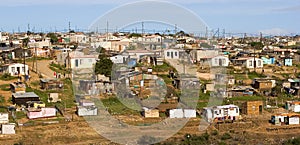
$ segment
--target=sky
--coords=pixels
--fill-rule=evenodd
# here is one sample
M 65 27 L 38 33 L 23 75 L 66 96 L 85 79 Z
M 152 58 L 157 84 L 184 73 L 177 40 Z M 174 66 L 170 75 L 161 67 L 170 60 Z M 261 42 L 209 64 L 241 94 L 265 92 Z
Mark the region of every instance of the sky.
M 183 0 L 173 0 L 168 2 L 170 2 L 183 7 L 193 12 L 199 17 L 212 29 L 219 29 L 223 31 L 235 33 L 249 33 L 256 34 L 260 33 L 274 35 L 300 34 L 300 21 L 299 17 L 300 11 L 300 0 Z M 24 0 L 0 0 L 0 15 L 1 19 L 0 27 L 0 31 L 6 31 L 15 32 L 28 30 L 28 23 L 31 30 L 37 32 L 44 31 L 42 32 L 53 31 L 60 31 L 68 29 L 68 23 L 71 22 L 71 28 L 77 30 L 87 29 L 96 19 L 112 10 L 122 6 L 127 3 L 136 2 L 132 0 L 113 0 L 111 1 L 105 0 Z M 154 7 L 153 11 L 160 11 L 160 9 L 155 9 Z

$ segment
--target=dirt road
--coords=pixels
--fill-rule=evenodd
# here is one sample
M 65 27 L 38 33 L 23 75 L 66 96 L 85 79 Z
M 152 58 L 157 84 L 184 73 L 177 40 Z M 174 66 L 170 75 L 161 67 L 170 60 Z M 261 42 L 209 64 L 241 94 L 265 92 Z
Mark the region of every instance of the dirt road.
M 170 64 L 172 66 L 177 70 L 179 74 L 189 74 L 195 76 L 196 76 L 197 68 L 197 66 L 195 65 L 187 64 L 187 62 L 184 63 L 179 60 L 175 59 L 166 59 L 166 62 Z
M 52 71 L 49 67 L 49 66 L 51 62 L 51 60 L 41 60 L 37 61 L 37 69 L 38 73 L 41 73 L 42 74 L 44 78 L 54 78 L 54 71 Z M 27 62 L 29 63 L 25 63 L 31 68 L 29 69 L 33 69 L 34 71 L 36 70 L 35 65 L 33 68 L 33 62 Z

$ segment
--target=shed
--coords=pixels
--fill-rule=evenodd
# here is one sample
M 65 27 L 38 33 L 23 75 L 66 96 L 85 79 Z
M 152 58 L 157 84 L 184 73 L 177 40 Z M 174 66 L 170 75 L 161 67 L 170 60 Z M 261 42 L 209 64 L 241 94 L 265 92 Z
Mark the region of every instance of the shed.
M 4 134 L 15 134 L 16 133 L 15 130 L 15 124 L 13 123 L 9 123 L 11 124 L 2 124 L 1 127 L 1 133 Z
M 273 123 L 275 125 L 295 125 L 300 123 L 300 115 L 295 113 L 279 113 L 281 114 L 276 114 L 271 116 L 271 123 Z
M 77 112 L 78 116 L 96 116 L 98 113 L 98 108 L 95 106 L 77 106 Z
M 184 116 L 184 114 L 183 109 L 173 109 L 169 110 L 169 117 L 172 118 L 183 118 Z
M 8 73 L 12 76 L 24 75 L 28 75 L 28 70 L 29 72 L 28 65 L 25 65 L 21 63 L 12 63 L 14 64 L 9 64 L 1 66 L 3 71 L 3 72 Z
M 292 63 L 293 59 L 292 57 L 287 57 L 285 58 L 284 58 L 283 62 L 284 60 L 284 65 L 287 66 L 293 66 L 293 61 Z
M 194 109 L 186 109 L 182 110 L 184 111 L 184 117 L 187 118 L 195 118 L 196 116 L 196 110 Z
M 149 109 L 145 107 L 143 107 L 142 115 L 146 118 L 155 118 L 159 117 L 159 110 L 157 109 Z
M 40 83 L 41 89 L 50 90 L 59 89 L 63 89 L 63 82 L 58 80 L 59 79 L 40 79 Z
M 38 109 L 34 108 L 27 108 L 27 116 L 29 119 L 44 118 L 51 117 L 55 117 L 56 115 L 56 109 L 54 108 L 42 108 Z
M 192 76 L 183 76 L 185 77 L 176 78 L 174 82 L 174 87 L 178 89 L 184 89 L 188 87 L 196 88 L 200 88 L 200 84 L 201 86 L 199 79 Z
M 33 92 L 27 92 L 25 93 L 13 93 L 12 96 L 12 100 L 13 104 L 16 104 L 20 106 L 22 105 L 26 106 L 28 101 L 40 101 L 40 97 Z
M 85 100 L 80 100 L 79 102 L 81 107 L 82 106 L 93 106 L 96 104 L 92 101 L 88 100 L 84 99 Z
M 217 106 L 211 107 L 207 107 L 203 109 L 203 116 L 208 122 L 219 121 L 232 120 L 230 121 L 238 120 L 240 115 L 239 108 L 238 106 L 231 104 L 229 105 Z
M 247 96 L 252 96 L 254 93 L 254 89 L 250 86 L 238 86 L 236 87 L 235 87 L 229 90 L 228 92 L 228 96 L 231 97 Z
M 255 89 L 264 90 L 269 90 L 275 87 L 276 85 L 276 80 L 272 79 L 264 78 L 256 78 L 258 79 L 254 79 L 253 82 L 253 86 Z
M 213 57 L 211 61 L 211 66 L 215 67 L 216 66 L 220 66 L 218 67 L 223 66 L 228 66 L 229 64 L 229 58 L 225 56 L 215 56 L 217 57 Z
M 300 112 L 300 101 L 287 101 L 286 104 L 286 106 L 285 106 L 287 110 L 294 112 Z
M 262 114 L 263 106 L 263 102 L 261 101 L 248 101 L 244 103 L 243 104 L 242 113 L 248 115 L 260 115 Z

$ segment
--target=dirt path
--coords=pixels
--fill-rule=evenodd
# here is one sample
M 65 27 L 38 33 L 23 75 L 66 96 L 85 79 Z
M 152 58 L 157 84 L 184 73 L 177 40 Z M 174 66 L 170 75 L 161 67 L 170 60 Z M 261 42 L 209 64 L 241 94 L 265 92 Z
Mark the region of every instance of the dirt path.
M 185 64 L 176 59 L 166 59 L 166 62 L 170 64 L 172 66 L 177 70 L 179 74 L 185 74 L 183 73 L 191 75 L 196 76 L 197 68 L 196 70 L 197 66 L 195 65 L 183 65 Z
M 42 74 L 44 78 L 54 78 L 54 71 L 52 71 L 49 67 L 49 66 L 51 62 L 51 60 L 41 60 L 37 61 L 37 69 L 38 73 L 41 73 Z M 32 71 L 32 68 L 35 72 L 35 65 L 33 68 L 33 62 L 28 62 L 27 65 L 29 66 Z

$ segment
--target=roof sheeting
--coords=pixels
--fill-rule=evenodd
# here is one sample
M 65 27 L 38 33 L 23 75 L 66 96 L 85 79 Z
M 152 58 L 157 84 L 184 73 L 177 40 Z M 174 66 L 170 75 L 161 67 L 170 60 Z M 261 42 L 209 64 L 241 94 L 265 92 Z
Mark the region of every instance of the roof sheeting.
M 35 98 L 40 96 L 37 95 L 33 92 L 27 92 L 25 93 L 15 93 L 11 94 L 15 97 L 13 98 Z

